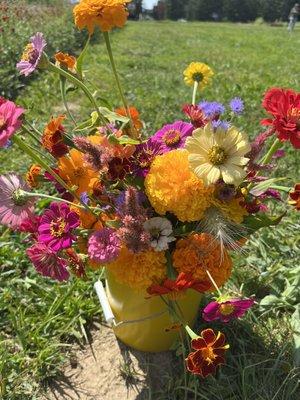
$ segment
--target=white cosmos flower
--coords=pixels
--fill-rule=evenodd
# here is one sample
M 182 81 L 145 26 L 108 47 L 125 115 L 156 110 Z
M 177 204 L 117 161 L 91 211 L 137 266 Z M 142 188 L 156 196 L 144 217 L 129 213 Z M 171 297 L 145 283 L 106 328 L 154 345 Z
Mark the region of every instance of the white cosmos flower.
M 198 177 L 202 179 L 205 185 L 209 185 L 215 183 L 221 178 L 228 184 L 233 184 L 237 186 L 243 180 L 246 175 L 244 166 L 248 163 L 249 159 L 243 156 L 249 152 L 251 148 L 246 134 L 240 132 L 233 126 L 226 131 L 221 128 L 214 129 L 210 123 L 204 127 L 194 130 L 192 136 L 187 138 L 185 147 L 189 154 L 188 158 L 191 168 Z
M 167 250 L 169 246 L 169 242 L 176 240 L 172 235 L 173 231 L 170 221 L 165 218 L 159 217 L 154 217 L 144 222 L 143 226 L 146 231 L 150 234 L 151 238 L 151 247 L 156 251 L 160 251 Z

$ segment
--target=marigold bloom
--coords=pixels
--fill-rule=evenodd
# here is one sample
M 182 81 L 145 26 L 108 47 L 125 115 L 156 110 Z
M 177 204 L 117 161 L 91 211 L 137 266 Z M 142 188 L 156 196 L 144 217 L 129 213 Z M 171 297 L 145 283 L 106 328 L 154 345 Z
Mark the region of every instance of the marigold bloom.
M 296 210 L 300 211 L 300 183 L 297 183 L 294 188 L 294 190 L 290 192 L 289 196 L 291 200 L 289 200 L 289 204 L 295 206 Z
M 54 55 L 55 59 L 60 66 L 73 72 L 75 71 L 76 61 L 76 57 L 70 55 L 66 53 L 60 52 L 59 52 Z
M 189 153 L 188 157 L 191 168 L 199 178 L 203 179 L 204 183 L 208 185 L 215 183 L 222 177 L 225 183 L 237 185 L 241 182 L 246 175 L 244 167 L 250 159 L 243 156 L 249 152 L 251 148 L 246 135 L 238 131 L 235 127 L 230 127 L 227 131 L 220 128 L 214 129 L 210 123 L 203 128 L 196 129 L 193 133 L 192 137 L 187 138 L 185 146 Z
M 43 54 L 43 50 L 46 46 L 46 42 L 44 38 L 42 33 L 38 32 L 32 37 L 31 36 L 31 41 L 25 48 L 20 61 L 16 66 L 22 75 L 27 76 L 31 74 L 38 66 L 41 60 L 42 54 Z
M 84 192 L 88 191 L 91 180 L 98 177 L 98 172 L 92 169 L 87 167 L 84 160 L 84 154 L 79 151 L 75 149 L 71 149 L 68 155 L 63 157 L 59 158 L 58 162 L 58 166 L 59 174 L 64 181 L 71 186 L 76 186 L 77 188 L 76 193 L 80 195 L 83 191 Z
M 186 150 L 178 149 L 169 152 L 155 158 L 145 179 L 145 185 L 146 193 L 151 204 L 157 213 L 163 215 L 167 212 L 171 212 L 176 215 L 180 221 L 196 221 L 201 219 L 206 208 L 210 206 L 212 197 L 213 187 L 204 187 L 203 181 L 200 179 L 190 170 L 188 160 L 188 153 Z
M 247 208 L 245 204 L 245 200 L 244 197 L 238 197 L 240 198 L 235 197 L 229 201 L 221 201 L 217 199 L 213 199 L 212 201 L 212 205 L 219 209 L 222 213 L 229 221 L 233 221 L 239 224 L 243 222 L 244 217 L 248 215 Z
M 65 155 L 68 151 L 68 146 L 64 143 L 63 138 L 64 132 L 64 128 L 62 125 L 62 123 L 65 118 L 64 114 L 56 118 L 52 118 L 45 128 L 43 133 L 42 140 L 42 146 L 47 150 L 55 157 L 61 157 Z
M 239 318 L 243 316 L 249 308 L 251 308 L 254 303 L 254 299 L 242 299 L 235 298 L 224 301 L 215 301 L 211 302 L 203 309 L 202 316 L 204 320 L 210 322 L 215 320 L 219 320 L 226 323 L 235 318 Z
M 201 332 L 200 337 L 191 341 L 191 346 L 195 351 L 189 354 L 186 360 L 187 368 L 190 372 L 194 374 L 199 375 L 204 378 L 211 374 L 214 374 L 218 365 L 225 363 L 224 357 L 225 351 L 229 348 L 229 344 L 225 344 L 225 337 L 223 333 L 219 332 L 218 331 L 217 336 L 212 329 L 206 329 Z
M 271 88 L 266 93 L 263 100 L 263 106 L 268 113 L 272 115 L 273 118 L 263 119 L 261 122 L 262 125 L 271 125 L 277 133 L 279 140 L 284 141 L 290 141 L 293 146 L 297 149 L 300 149 L 300 93 L 290 89 L 286 90 L 279 88 Z
M 132 121 L 133 125 L 136 130 L 140 130 L 143 126 L 143 125 L 140 119 L 140 115 L 138 111 L 135 107 L 128 107 L 129 114 Z M 120 107 L 120 108 L 115 109 L 115 112 L 120 115 L 123 116 L 127 117 L 127 112 L 125 108 L 124 107 Z
M 231 275 L 232 261 L 226 249 L 222 249 L 218 242 L 210 235 L 205 233 L 193 234 L 184 239 L 180 239 L 176 244 L 176 248 L 173 254 L 173 263 L 174 267 L 179 273 L 184 272 L 192 275 L 193 279 L 204 284 L 207 284 L 207 289 L 204 291 L 214 291 L 215 289 L 206 271 L 208 271 L 218 286 L 219 287 L 223 285 Z
M 79 4 L 74 7 L 73 12 L 75 19 L 75 25 L 80 29 L 87 28 L 91 35 L 94 31 L 95 27 L 99 26 L 100 30 L 104 32 L 110 31 L 113 27 L 123 27 L 127 19 L 128 13 L 125 7 L 127 3 L 132 0 L 80 0 Z
M 21 126 L 22 122 L 20 118 L 23 113 L 24 113 L 24 109 L 15 105 L 16 104 L 11 101 L 6 100 L 0 103 L 0 148 L 7 146 L 11 137 Z
M 41 218 L 40 223 L 38 230 L 39 234 L 38 237 L 38 241 L 45 244 L 49 247 L 55 251 L 71 247 L 72 243 L 76 238 L 73 232 L 73 230 L 79 226 L 79 218 L 76 212 L 70 210 L 70 207 L 64 203 L 53 202 L 50 204 L 50 208 L 45 211 Z
M 187 85 L 193 86 L 194 82 L 198 82 L 198 88 L 199 90 L 203 89 L 210 83 L 211 79 L 214 74 L 211 68 L 207 65 L 203 63 L 199 62 L 193 62 L 184 70 L 183 74 L 184 76 L 184 80 Z
M 31 165 L 27 173 L 25 179 L 28 185 L 32 188 L 37 188 L 39 185 L 39 178 L 41 174 L 41 166 L 36 164 L 32 164 L 34 165 Z
M 132 253 L 127 248 L 123 247 L 120 252 L 119 257 L 114 261 L 108 264 L 107 267 L 115 276 L 118 281 L 127 285 L 134 289 L 145 289 L 153 284 L 153 282 L 162 281 L 166 276 L 166 260 L 164 252 L 156 252 L 153 250 L 146 251 L 138 253 Z
M 167 295 L 173 299 L 177 299 L 180 295 L 185 293 L 187 289 L 193 289 L 197 291 L 202 292 L 206 291 L 210 284 L 206 282 L 198 282 L 193 279 L 191 275 L 181 272 L 175 280 L 170 279 L 168 278 L 160 284 L 152 284 L 147 290 L 148 294 L 152 296 L 159 295 Z
M 42 275 L 59 281 L 63 281 L 69 279 L 69 273 L 67 269 L 67 261 L 58 255 L 57 252 L 42 243 L 35 243 L 32 247 L 28 248 L 26 252 L 31 261 L 35 267 L 38 273 Z

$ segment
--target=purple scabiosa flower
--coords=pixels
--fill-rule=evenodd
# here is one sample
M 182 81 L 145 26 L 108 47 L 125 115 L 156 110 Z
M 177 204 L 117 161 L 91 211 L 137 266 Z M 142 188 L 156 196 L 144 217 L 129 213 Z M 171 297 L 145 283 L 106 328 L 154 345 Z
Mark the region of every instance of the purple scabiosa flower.
M 42 33 L 38 32 L 30 39 L 31 41 L 25 48 L 20 61 L 16 66 L 19 71 L 21 75 L 28 76 L 37 68 L 42 56 L 46 43 Z
M 103 228 L 103 229 L 96 231 L 89 237 L 88 244 L 88 254 L 91 260 L 96 262 L 102 264 L 108 263 L 114 260 L 118 257 L 121 247 L 121 243 L 117 235 L 115 230 L 111 228 Z
M 254 303 L 254 299 L 238 299 L 234 298 L 229 300 L 223 301 L 215 301 L 211 302 L 205 307 L 203 311 L 202 316 L 205 321 L 210 322 L 215 320 L 219 320 L 226 323 L 235 318 L 242 317 L 245 313 Z
M 218 102 L 212 102 L 203 101 L 202 103 L 201 101 L 198 105 L 203 112 L 206 118 L 213 119 L 217 119 L 225 112 L 225 108 L 224 105 Z
M 161 144 L 157 142 L 152 141 L 152 137 L 148 141 L 137 145 L 135 151 L 130 159 L 130 168 L 133 174 L 138 176 L 145 177 L 149 171 L 151 165 L 155 157 L 159 155 L 163 154 L 163 150 Z
M 35 267 L 38 273 L 42 275 L 59 281 L 63 281 L 69 279 L 69 273 L 67 269 L 67 261 L 59 256 L 54 250 L 42 243 L 36 243 L 26 251 L 29 258 Z
M 227 131 L 230 127 L 230 123 L 226 121 L 218 120 L 213 120 L 212 123 L 212 125 L 215 130 L 219 128 L 225 131 Z
M 229 104 L 231 110 L 234 114 L 239 115 L 243 113 L 244 109 L 244 103 L 242 99 L 238 97 L 236 97 L 232 99 Z
M 22 191 L 30 191 L 29 186 L 24 182 L 20 176 L 13 174 L 0 176 L 0 223 L 9 227 L 13 229 L 17 229 L 21 226 L 22 222 L 28 218 L 32 218 L 34 209 L 34 198 L 26 196 L 26 194 Z
M 76 238 L 72 232 L 80 223 L 78 214 L 75 212 L 70 210 L 70 207 L 64 203 L 52 202 L 49 209 L 45 211 L 41 217 L 40 224 L 38 230 L 38 241 L 45 244 L 55 251 L 71 247 L 72 243 Z
M 4 101 L 0 106 L 0 148 L 7 148 L 9 145 L 10 139 L 15 132 L 21 127 L 22 122 L 20 118 L 23 113 L 24 113 L 24 109 L 15 105 L 15 103 L 11 101 Z
M 151 141 L 152 141 L 161 145 L 162 152 L 165 153 L 172 150 L 184 147 L 185 142 L 186 138 L 192 134 L 194 128 L 192 124 L 181 121 L 177 121 L 173 123 L 165 125 L 151 137 Z

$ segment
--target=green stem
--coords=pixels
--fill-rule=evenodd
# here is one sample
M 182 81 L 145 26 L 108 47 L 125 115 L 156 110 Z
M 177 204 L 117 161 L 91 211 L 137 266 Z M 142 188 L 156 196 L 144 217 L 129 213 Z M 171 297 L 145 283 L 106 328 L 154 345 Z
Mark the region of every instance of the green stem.
M 24 191 L 24 195 L 25 195 L 28 197 L 36 197 L 45 198 L 50 200 L 54 200 L 59 202 L 63 202 L 76 207 L 78 208 L 85 209 L 85 207 L 81 205 L 77 204 L 61 198 L 54 196 L 41 193 L 32 192 L 28 192 Z
M 63 102 L 64 106 L 69 117 L 72 121 L 76 128 L 77 124 L 76 121 L 73 116 L 71 112 L 70 111 L 66 97 L 66 78 L 62 76 L 60 78 L 60 87 L 61 95 Z
M 37 137 L 37 136 L 33 131 L 26 127 L 25 122 L 22 126 L 22 130 L 26 132 L 39 146 L 40 148 L 41 144 L 41 141 L 39 137 Z
M 267 164 L 271 161 L 272 157 L 277 150 L 279 150 L 282 145 L 282 142 L 277 138 L 276 138 L 269 150 L 262 160 L 262 162 L 260 162 L 264 165 Z
M 100 120 L 103 120 L 103 117 L 99 110 L 98 106 L 92 94 L 89 90 L 84 83 L 71 74 L 64 70 L 58 67 L 52 63 L 49 63 L 49 70 L 57 73 L 61 75 L 70 81 L 76 86 L 82 89 L 82 90 L 90 101 L 94 108 L 97 113 Z
M 196 97 L 198 86 L 199 85 L 198 81 L 194 81 L 193 93 L 192 98 L 192 105 L 195 105 L 196 103 Z
M 168 249 L 165 253 L 165 254 L 167 261 L 167 275 L 169 279 L 176 279 L 176 275 L 175 271 L 173 267 L 171 254 L 169 250 Z
M 222 294 L 218 286 L 212 276 L 208 270 L 206 270 L 206 272 L 210 280 L 215 288 L 219 295 L 220 296 L 222 296 Z
M 120 81 L 116 67 L 114 59 L 110 41 L 109 34 L 108 32 L 103 32 L 107 49 L 108 54 L 112 69 L 115 79 L 120 96 L 127 115 L 130 121 L 130 126 L 132 130 L 134 129 L 131 118 L 129 109 Z
M 42 133 L 36 128 L 28 121 L 26 119 L 26 125 L 28 125 L 31 130 L 35 132 L 38 137 L 42 137 Z

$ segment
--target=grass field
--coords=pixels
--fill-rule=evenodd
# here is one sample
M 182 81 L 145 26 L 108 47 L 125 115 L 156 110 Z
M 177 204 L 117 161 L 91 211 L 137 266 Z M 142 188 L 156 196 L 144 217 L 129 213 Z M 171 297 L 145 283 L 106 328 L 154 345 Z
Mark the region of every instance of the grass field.
M 226 102 L 237 95 L 245 100 L 246 111 L 238 123 L 252 137 L 260 132 L 259 121 L 264 114 L 260 105 L 263 93 L 271 86 L 289 87 L 300 90 L 299 64 L 296 54 L 300 44 L 300 28 L 290 36 L 285 29 L 265 26 L 204 23 L 143 22 L 131 23 L 123 30 L 112 35 L 112 45 L 127 98 L 139 109 L 146 124 L 145 134 L 151 134 L 163 124 L 182 117 L 181 105 L 191 99 L 191 91 L 183 84 L 182 71 L 189 62 L 198 60 L 208 63 L 216 73 L 213 83 L 203 94 L 204 99 Z M 279 228 L 259 232 L 247 246 L 247 255 L 236 258 L 236 267 L 232 286 L 236 291 L 243 287 L 246 295 L 257 293 L 258 306 L 242 321 L 231 324 L 225 329 L 231 348 L 226 365 L 216 377 L 202 382 L 191 377 L 187 385 L 189 399 L 225 400 L 298 400 L 300 371 L 295 365 L 295 360 L 300 364 L 300 328 L 296 318 L 299 308 L 300 237 L 298 216 L 289 213 Z M 71 349 L 75 340 L 84 343 L 89 324 L 95 318 L 99 318 L 100 312 L 92 288 L 93 274 L 87 282 L 73 281 L 62 285 L 47 281 L 36 274 L 24 256 L 24 242 L 15 234 L 2 230 L 0 253 L 0 394 L 5 400 L 22 400 L 38 398 L 41 388 L 51 378 L 56 376 L 65 356 L 65 350 Z M 56 78 L 45 72 L 21 93 L 18 102 L 32 109 L 33 122 L 42 127 L 51 115 L 63 112 Z M 114 107 L 120 105 L 116 92 L 104 44 L 90 46 L 84 70 L 100 104 L 104 97 Z M 16 149 L 0 152 L 0 172 L 24 171 L 29 162 Z M 175 371 L 167 380 L 165 391 L 152 399 L 184 400 L 184 375 Z M 286 146 L 287 154 L 280 162 L 286 178 L 286 186 L 299 179 L 300 158 L 290 146 Z M 69 97 L 76 118 L 89 117 L 89 107 L 82 94 L 76 91 Z

